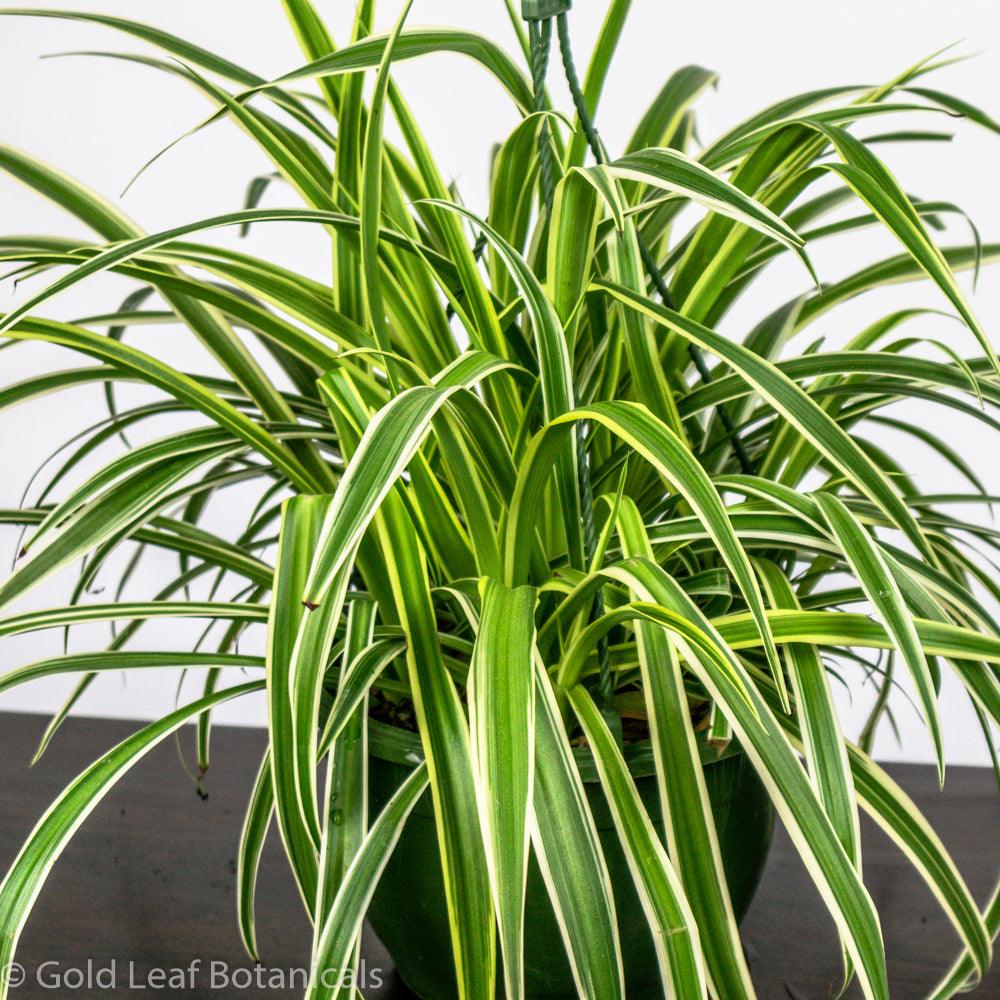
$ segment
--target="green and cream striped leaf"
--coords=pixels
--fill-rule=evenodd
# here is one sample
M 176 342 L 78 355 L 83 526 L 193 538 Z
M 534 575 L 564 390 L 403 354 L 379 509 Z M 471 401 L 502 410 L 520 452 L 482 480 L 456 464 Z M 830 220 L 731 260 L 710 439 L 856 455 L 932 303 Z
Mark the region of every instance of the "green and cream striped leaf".
M 236 898 L 237 919 L 242 942 L 249 957 L 255 961 L 259 960 L 258 946 L 256 934 L 255 913 L 256 888 L 261 856 L 273 813 L 274 796 L 270 760 L 270 749 L 264 755 L 256 777 L 242 825 L 237 855 Z
M 150 724 L 125 740 L 85 769 L 62 793 L 39 821 L 13 862 L 0 886 L 0 924 L 5 929 L 0 941 L 0 1000 L 6 1000 L 9 988 L 9 973 L 17 944 L 31 908 L 50 872 L 72 836 L 124 774 L 158 744 L 203 711 L 229 700 L 261 689 L 264 682 L 254 681 L 223 690 L 187 705 Z
M 920 527 L 891 483 L 864 453 L 857 443 L 816 404 L 806 393 L 771 364 L 740 345 L 730 341 L 704 326 L 625 288 L 598 282 L 597 286 L 675 332 L 688 341 L 717 355 L 768 402 L 887 514 L 926 556 L 931 552 Z
M 576 685 L 567 692 L 591 748 L 620 842 L 629 864 L 653 937 L 663 982 L 669 996 L 707 998 L 707 986 L 697 925 L 680 883 L 641 800 L 620 750 L 592 698 L 583 686 Z
M 676 585 L 671 608 L 640 601 L 618 609 L 610 621 L 628 616 L 660 624 L 672 633 L 688 665 L 729 719 L 734 732 L 757 771 L 834 920 L 857 973 L 865 998 L 888 998 L 888 988 L 880 926 L 873 903 L 838 838 L 776 718 L 737 658 L 728 649 L 723 634 L 716 631 L 680 587 Z M 632 577 L 630 564 L 642 561 L 633 559 L 603 571 L 609 577 L 630 586 Z
M 495 904 L 504 968 L 504 981 L 508 1000 L 524 997 L 524 917 L 529 841 L 528 813 L 533 790 L 535 689 L 533 673 L 535 590 L 530 587 L 508 588 L 496 580 L 484 579 L 480 620 L 470 670 L 468 690 L 471 749 L 480 822 Z
M 623 966 L 613 890 L 601 843 L 551 681 L 543 666 L 535 659 L 536 708 L 535 729 L 536 745 L 531 840 L 553 908 L 577 991 L 586 1000 L 621 1000 L 624 996 Z
M 428 784 L 427 766 L 421 763 L 405 780 L 373 823 L 345 875 L 320 930 L 311 964 L 310 984 L 306 994 L 308 1000 L 331 1000 L 352 982 L 347 976 L 355 967 L 353 962 L 355 945 L 361 930 L 362 922 L 381 875 L 401 834 L 410 813 Z
M 747 556 L 734 531 L 721 498 L 705 472 L 688 449 L 669 428 L 644 407 L 633 403 L 614 401 L 580 408 L 554 420 L 535 437 L 526 453 L 511 506 L 506 535 L 505 556 L 508 582 L 515 584 L 523 581 L 526 575 L 528 546 L 556 450 L 569 435 L 573 422 L 588 419 L 599 423 L 645 459 L 690 505 L 719 550 L 760 627 L 765 650 L 779 685 L 783 684 L 780 662 L 771 637 L 761 593 Z
M 711 994 L 736 999 L 755 997 L 723 871 L 721 854 L 677 652 L 665 630 L 649 622 L 636 622 L 636 639 L 663 819 L 667 837 L 667 850 L 697 924 Z M 661 604 L 668 597 L 657 584 L 660 571 L 652 572 L 652 547 L 638 511 L 630 498 L 622 497 L 617 520 L 625 557 L 640 556 L 651 561 L 640 568 L 651 571 L 643 576 L 637 571 L 630 589 L 631 599 Z
M 322 926 L 350 866 L 360 850 L 368 831 L 368 697 L 363 696 L 329 747 L 325 790 L 321 815 L 322 822 L 317 893 L 314 909 L 314 955 L 318 944 Z M 356 597 L 350 604 L 347 616 L 343 658 L 345 664 L 371 645 L 375 624 L 376 606 L 369 598 Z M 360 935 L 356 941 L 351 968 L 356 968 L 360 957 Z M 319 764 L 318 754 L 313 767 Z
M 923 716 L 931 735 L 935 750 L 940 781 L 944 782 L 944 756 L 935 685 L 916 627 L 896 580 L 875 542 L 841 500 L 832 493 L 818 491 L 813 496 L 854 573 L 878 613 L 907 666 L 916 689 Z

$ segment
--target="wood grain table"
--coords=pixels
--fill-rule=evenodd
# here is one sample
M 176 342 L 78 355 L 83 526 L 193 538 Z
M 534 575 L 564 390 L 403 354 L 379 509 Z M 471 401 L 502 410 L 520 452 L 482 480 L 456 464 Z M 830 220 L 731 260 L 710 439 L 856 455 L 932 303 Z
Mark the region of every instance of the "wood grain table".
M 215 730 L 207 799 L 201 800 L 179 764 L 176 745 L 168 740 L 137 765 L 102 802 L 76 835 L 44 887 L 16 952 L 23 979 L 11 999 L 85 997 L 255 1000 L 299 997 L 310 933 L 273 830 L 264 853 L 258 892 L 257 931 L 263 965 L 258 968 L 243 955 L 235 922 L 235 858 L 243 811 L 265 740 L 260 730 L 220 727 Z M 778 829 L 762 885 L 742 929 L 760 1000 L 816 1000 L 834 995 L 840 961 L 833 925 L 782 829 Z M 26 835 L 63 786 L 94 758 L 134 730 L 139 723 L 86 719 L 69 719 L 43 759 L 30 770 L 27 764 L 46 720 L 42 716 L 0 713 L 0 865 L 5 871 Z M 957 939 L 933 898 L 899 852 L 863 817 L 865 878 L 882 917 L 893 1000 L 917 1000 L 937 981 L 956 953 Z M 950 849 L 979 902 L 989 895 L 1000 861 L 1000 809 L 992 773 L 984 769 L 951 767 L 944 793 L 939 793 L 932 767 L 898 764 L 889 770 L 915 799 Z M 393 973 L 391 962 L 373 937 L 366 936 L 363 958 L 371 999 L 388 1000 L 413 996 Z M 999 962 L 972 997 L 1000 999 Z M 192 734 L 181 736 L 190 755 Z

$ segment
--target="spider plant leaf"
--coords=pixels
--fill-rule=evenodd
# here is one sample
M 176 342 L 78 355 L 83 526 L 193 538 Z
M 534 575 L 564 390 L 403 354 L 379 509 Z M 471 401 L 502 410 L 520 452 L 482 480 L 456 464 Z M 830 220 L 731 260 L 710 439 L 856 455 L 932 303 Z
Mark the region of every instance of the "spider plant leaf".
M 965 882 L 943 844 L 909 797 L 884 770 L 859 748 L 848 742 L 846 749 L 858 802 L 912 863 L 940 903 L 967 949 L 962 965 L 968 969 L 967 975 L 980 974 L 989 966 L 991 954 L 990 939 L 996 932 L 997 916 L 989 910 L 981 916 Z M 790 739 L 798 746 L 801 742 L 801 733 L 795 717 L 782 714 L 779 718 Z M 773 700 L 773 695 L 765 686 L 763 694 Z
M 650 326 L 633 310 L 622 309 L 626 352 L 636 385 L 637 399 L 667 425 L 681 441 L 686 440 L 686 433 L 678 413 L 674 393 L 658 355 L 658 349 Z M 620 235 L 616 235 L 610 252 L 611 272 L 615 282 L 638 292 L 645 291 L 646 278 L 641 259 L 637 233 L 633 221 L 627 220 Z
M 258 207 L 274 181 L 281 179 L 281 175 L 278 171 L 273 173 L 260 175 L 252 178 L 247 187 L 243 202 L 243 209 L 254 209 Z M 239 237 L 244 238 L 249 234 L 251 224 L 245 224 L 238 229 Z
M 933 564 L 934 558 L 920 527 L 892 485 L 843 429 L 838 425 L 800 388 L 768 362 L 698 323 L 623 287 L 597 281 L 596 286 L 681 335 L 686 340 L 717 355 L 764 398 L 863 492 L 873 500 Z
M 109 201 L 69 176 L 13 147 L 0 144 L 0 167 L 18 180 L 59 205 L 109 241 L 132 239 L 142 234 L 137 225 Z
M 843 735 L 838 720 L 826 672 L 815 646 L 801 643 L 785 644 L 793 686 L 797 716 L 804 738 L 805 753 L 811 779 L 847 854 L 857 868 L 861 871 L 860 836 L 856 796 Z M 798 600 L 787 578 L 773 562 L 761 560 L 758 564 L 761 578 L 774 608 L 799 609 Z
M 778 721 L 737 659 L 727 649 L 723 635 L 715 630 L 678 585 L 671 608 L 640 602 L 618 610 L 622 617 L 629 613 L 662 624 L 670 630 L 688 665 L 729 718 L 735 734 L 761 778 L 836 923 L 857 973 L 863 994 L 871 1000 L 888 998 L 884 950 L 877 915 L 871 900 L 819 802 Z M 604 571 L 610 578 L 629 584 L 632 560 Z M 670 578 L 661 576 L 665 585 Z
M 382 672 L 406 650 L 406 641 L 388 638 L 375 641 L 365 648 L 359 649 L 354 657 L 343 668 L 336 695 L 319 742 L 318 756 L 322 758 L 326 754 Z
M 368 759 L 367 696 L 363 697 L 330 747 L 323 804 L 317 897 L 314 906 L 314 952 L 322 924 L 351 863 L 360 849 L 368 829 Z M 350 604 L 347 616 L 343 657 L 345 663 L 371 644 L 374 632 L 376 605 L 370 598 L 356 597 Z M 360 936 L 355 944 L 353 968 L 360 958 Z M 320 761 L 318 752 L 314 764 Z
M 19 16 L 61 19 L 101 25 L 115 29 L 134 36 L 195 65 L 246 86 L 253 86 L 261 82 L 260 78 L 217 54 L 157 28 L 134 21 L 102 14 L 51 9 L 21 8 L 0 9 L 0 16 Z
M 685 445 L 659 420 L 642 405 L 614 400 L 580 408 L 553 421 L 534 438 L 525 456 L 508 519 L 505 551 L 507 579 L 514 584 L 523 581 L 527 570 L 526 553 L 556 449 L 569 436 L 573 422 L 586 419 L 600 424 L 648 461 L 672 488 L 678 492 L 692 508 L 712 538 L 760 626 L 760 632 L 777 684 L 783 684 L 779 657 L 771 635 L 760 590 L 747 556 L 733 529 L 724 505 L 710 479 Z
M 534 679 L 533 675 L 535 590 L 531 587 L 507 588 L 498 581 L 485 579 L 482 584 L 482 610 L 469 675 L 469 717 L 473 771 L 476 783 L 479 817 L 495 905 L 504 966 L 504 981 L 508 1000 L 524 997 L 524 918 L 529 842 L 528 811 L 532 796 L 534 759 Z
M 254 681 L 226 689 L 177 709 L 133 734 L 88 767 L 64 790 L 41 819 L 21 849 L 0 886 L 0 920 L 5 931 L 0 940 L 0 1000 L 6 1000 L 8 993 L 8 976 L 18 940 L 31 908 L 45 881 L 69 840 L 120 778 L 149 751 L 202 711 L 232 699 L 261 689 L 264 682 Z
M 952 966 L 928 996 L 926 1000 L 946 1000 L 972 989 L 979 980 L 970 950 L 966 949 L 958 957 Z M 995 938 L 1000 928 L 1000 883 L 997 884 L 987 905 L 983 920 L 991 938 Z
M 469 381 L 445 386 L 415 386 L 400 393 L 375 414 L 367 426 L 356 451 L 342 477 L 327 516 L 318 544 L 318 552 L 302 595 L 305 606 L 319 606 L 331 584 L 350 553 L 356 547 L 375 513 L 419 447 L 437 411 L 454 395 L 484 377 L 484 371 L 476 370 Z M 508 367 L 501 362 L 494 362 L 485 369 L 485 375 Z
M 894 284 L 924 279 L 927 273 L 908 252 L 868 265 L 838 281 L 829 284 L 820 292 L 813 293 L 804 303 L 795 331 L 801 330 L 823 313 L 852 298 L 885 284 Z M 995 263 L 1000 257 L 1000 244 L 986 243 L 980 248 L 973 246 L 954 246 L 940 248 L 945 260 L 953 273 L 975 268 L 977 260 L 983 265 Z
M 332 211 L 336 208 L 331 195 L 332 177 L 321 161 L 317 165 L 313 161 L 314 154 L 311 148 L 302 144 L 294 133 L 290 133 L 265 115 L 234 99 L 231 94 L 187 66 L 187 70 L 202 89 L 225 109 L 247 134 L 268 156 L 281 175 L 309 206 L 321 210 Z
M 342 49 L 312 0 L 281 0 L 306 64 L 275 83 L 178 37 L 122 18 L 19 8 L 2 14 L 65 19 L 70 30 L 114 29 L 160 50 L 146 55 L 91 52 L 192 84 L 213 106 L 193 131 L 222 119 L 244 130 L 305 207 L 265 209 L 256 204 L 147 235 L 113 203 L 29 155 L 0 146 L 0 166 L 97 236 L 0 235 L 0 262 L 15 282 L 36 281 L 0 319 L 0 351 L 30 341 L 67 347 L 97 363 L 0 387 L 0 409 L 69 386 L 154 390 L 155 397 L 71 432 L 0 521 L 30 536 L 24 563 L 0 589 L 0 602 L 80 556 L 84 560 L 65 606 L 4 613 L 0 636 L 109 621 L 113 638 L 103 650 L 48 658 L 0 676 L 0 689 L 38 677 L 74 674 L 75 689 L 48 727 L 40 751 L 91 682 L 119 669 L 198 668 L 205 696 L 191 708 L 199 768 L 209 765 L 210 714 L 223 668 L 264 671 L 270 741 L 248 804 L 237 870 L 239 933 L 255 956 L 254 897 L 261 850 L 273 813 L 312 924 L 314 972 L 354 974 L 364 911 L 416 799 L 432 807 L 451 948 L 441 943 L 459 1000 L 493 1000 L 499 941 L 507 996 L 524 997 L 525 861 L 530 837 L 578 995 L 593 1000 L 624 998 L 623 950 L 604 850 L 624 851 L 654 931 L 666 993 L 752 1000 L 753 990 L 728 896 L 703 770 L 718 742 L 739 746 L 761 778 L 834 920 L 859 996 L 888 1000 L 878 919 L 861 880 L 856 806 L 872 815 L 938 899 L 965 950 L 934 997 L 973 985 L 987 967 L 1000 907 L 979 908 L 943 845 L 903 792 L 840 732 L 826 674 L 872 669 L 871 651 L 903 650 L 940 753 L 933 692 L 947 669 L 961 682 L 985 733 L 1000 720 L 1000 636 L 993 621 L 1000 529 L 951 505 L 995 501 L 951 439 L 894 412 L 927 402 L 1000 431 L 1000 367 L 955 275 L 1000 260 L 1000 244 L 938 248 L 928 235 L 964 212 L 948 201 L 912 199 L 871 151 L 880 142 L 940 141 L 941 130 L 882 124 L 888 114 L 963 114 L 994 134 L 1000 129 L 982 109 L 919 84 L 950 56 L 926 58 L 880 86 L 831 87 L 782 100 L 705 144 L 695 132 L 694 101 L 715 75 L 693 66 L 671 75 L 618 160 L 584 169 L 590 130 L 546 127 L 556 92 L 536 94 L 522 66 L 540 69 L 512 0 L 504 0 L 526 59 L 464 30 L 402 28 L 375 37 L 376 0 L 359 0 L 347 15 Z M 437 52 L 471 56 L 512 98 L 519 122 L 493 157 L 488 207 L 472 215 L 396 84 L 398 62 Z M 819 336 L 796 357 L 782 350 L 823 313 L 892 284 L 929 277 L 979 339 L 973 356 L 895 328 L 918 309 L 878 319 L 835 351 Z M 736 343 L 713 331 L 810 241 L 841 240 L 875 225 L 900 241 L 905 252 L 786 302 Z M 372 689 L 413 718 L 425 760 L 368 833 L 366 719 Z M 254 246 L 272 234 L 268 221 L 328 240 L 331 265 L 317 278 L 251 251 L 206 243 L 216 229 L 255 227 Z M 665 835 L 659 843 L 617 743 L 619 717 L 646 719 Z M 137 288 L 124 305 L 66 324 L 39 317 L 61 293 L 108 271 Z M 917 441 L 974 484 L 967 493 L 924 491 L 912 465 L 880 441 L 887 428 Z M 594 116 L 632 0 L 610 0 L 586 76 L 582 105 Z M 38 884 L 12 888 L 0 884 L 0 966 L 7 963 Z M 138 648 L 146 623 L 199 619 L 207 626 L 188 653 Z M 193 336 L 219 374 L 183 374 L 170 364 L 174 326 Z M 538 133 L 545 128 L 561 177 L 550 210 L 537 212 Z M 613 823 L 612 843 L 599 837 L 581 775 L 594 757 Z M 101 787 L 88 785 L 33 850 L 59 849 Z M 180 562 L 151 600 L 130 593 L 162 557 Z M 267 620 L 267 656 L 240 655 L 236 640 Z M 157 348 L 137 352 L 119 334 L 135 324 Z M 194 428 L 164 439 L 148 432 L 161 417 Z M 313 996 L 347 995 L 328 975 L 309 985 Z M 572 77 L 566 17 L 558 21 L 563 69 Z M 255 497 L 234 523 L 230 503 L 237 492 Z M 100 458 L 124 434 L 141 445 Z M 671 283 L 655 306 L 649 276 Z M 386 142 L 387 104 L 402 141 Z M 113 597 L 88 600 L 111 573 Z M 842 217 L 838 211 L 856 196 L 868 205 Z M 707 719 L 707 747 L 693 733 Z
M 914 383 L 925 382 L 935 386 L 969 391 L 967 376 L 961 369 L 923 358 L 861 351 L 844 351 L 797 357 L 776 361 L 774 367 L 793 381 L 824 375 L 860 375 L 871 374 L 898 380 L 893 387 L 894 393 L 909 394 L 919 389 Z M 679 401 L 680 412 L 685 417 L 721 402 L 745 398 L 753 391 L 738 373 L 715 378 L 709 385 L 699 386 Z M 996 385 L 979 376 L 976 385 L 976 394 L 993 403 L 1000 399 Z M 819 391 L 810 386 L 810 396 Z
M 460 1000 L 493 996 L 495 988 L 496 956 L 496 932 L 488 871 L 479 825 L 469 732 L 459 696 L 443 662 L 424 555 L 398 493 L 387 495 L 379 516 L 381 542 L 387 558 L 393 591 L 407 639 L 407 672 L 430 779 L 449 917 L 454 966 Z
M 245 668 L 259 668 L 263 666 L 263 658 L 251 655 L 226 653 L 132 651 L 128 650 L 107 650 L 96 652 L 66 654 L 29 663 L 0 675 L 0 692 L 36 679 L 64 673 L 103 672 L 137 669 L 220 667 Z
M 214 427 L 194 429 L 133 448 L 126 454 L 109 462 L 52 508 L 25 547 L 25 551 L 37 550 L 40 541 L 52 531 L 67 522 L 90 502 L 118 481 L 120 487 L 130 474 L 142 473 L 152 481 L 162 472 L 166 464 L 176 459 L 189 458 L 194 462 L 200 453 L 203 464 L 208 464 L 227 454 L 223 449 L 231 447 L 232 437 L 224 431 Z
M 193 557 L 206 559 L 215 564 L 259 583 L 269 584 L 273 576 L 273 568 L 237 546 L 200 529 L 195 530 L 181 522 L 160 517 L 153 520 L 153 527 L 140 527 L 129 536 L 135 541 L 185 553 Z M 41 523 L 47 510 L 22 509 L 0 509 L 0 524 L 35 525 Z
M 149 620 L 159 618 L 200 618 L 242 620 L 249 622 L 267 621 L 267 608 L 263 605 L 238 602 L 158 601 L 132 602 L 120 601 L 109 603 L 78 605 L 24 612 L 0 619 L 0 636 L 10 636 L 38 630 L 86 622 L 121 620 Z
M 535 200 L 535 187 L 538 169 L 538 143 L 542 128 L 551 128 L 559 116 L 545 110 L 528 116 L 519 123 L 500 147 L 493 160 L 490 183 L 490 210 L 488 221 L 492 228 L 520 254 L 525 255 Z M 487 257 L 492 288 L 500 302 L 508 302 L 515 298 L 517 293 L 508 270 L 495 251 L 491 249 Z
M 595 823 L 548 674 L 535 659 L 536 710 L 535 729 L 535 766 L 531 836 L 535 854 L 550 898 L 579 995 L 587 1000 L 621 1000 L 624 996 L 622 959 L 612 886 Z
M 139 377 L 191 405 L 269 458 L 298 485 L 311 492 L 313 485 L 312 476 L 292 454 L 266 430 L 231 404 L 195 381 L 148 354 L 130 346 L 71 325 L 38 318 L 20 319 L 16 328 L 6 330 L 4 335 L 11 338 L 42 341 L 62 345 L 113 363 L 133 372 Z
M 935 686 L 916 627 L 898 585 L 878 547 L 839 498 L 832 494 L 818 491 L 814 498 L 851 567 L 882 620 L 907 666 L 916 689 L 922 712 L 934 745 L 940 781 L 944 782 L 944 760 Z
M 30 187 L 70 212 L 109 241 L 130 245 L 132 241 L 147 239 L 133 222 L 109 202 L 71 178 L 11 147 L 1 146 L 0 151 L 0 169 L 4 169 Z M 166 297 L 171 307 L 219 362 L 258 404 L 267 418 L 290 421 L 292 414 L 256 359 L 221 315 L 194 300 L 168 293 Z M 309 468 L 306 479 L 317 476 L 316 481 L 325 485 L 324 475 L 326 468 L 308 443 L 292 447 Z M 15 309 L 0 320 L 0 332 L 13 325 Z M 72 285 L 80 276 L 77 269 L 64 277 Z M 29 299 L 30 306 L 19 311 L 25 316 L 37 302 Z M 50 291 L 42 290 L 41 299 L 46 298 Z
M 776 215 L 765 206 L 710 170 L 676 150 L 668 148 L 649 148 L 630 153 L 608 164 L 606 170 L 623 180 L 637 181 L 690 199 L 720 214 L 749 226 L 794 251 L 810 268 L 801 237 Z
M 153 470 L 141 470 L 129 476 L 96 499 L 57 531 L 48 542 L 33 549 L 18 568 L 0 587 L 0 607 L 27 591 L 84 553 L 141 521 L 146 514 L 176 485 L 187 478 L 207 461 L 230 450 L 176 456 L 161 463 Z
M 554 308 L 538 280 L 520 255 L 486 223 L 457 204 L 431 200 L 429 204 L 454 212 L 474 222 L 507 267 L 524 303 L 531 320 L 539 369 L 543 414 L 548 421 L 572 409 L 575 397 L 572 368 L 566 338 Z M 556 479 L 571 566 L 581 568 L 584 562 L 577 457 L 571 441 L 567 440 L 561 447 L 557 460 Z
M 322 225 L 347 233 L 357 233 L 360 224 L 358 218 L 340 213 L 303 208 L 299 209 L 256 209 L 227 213 L 187 224 L 158 233 L 122 240 L 84 259 L 71 271 L 5 315 L 0 322 L 0 332 L 7 330 L 42 302 L 94 273 L 124 264 L 141 255 L 169 244 L 180 237 L 212 229 L 268 221 L 296 221 Z M 426 258 L 447 277 L 454 275 L 454 266 L 431 248 L 415 248 L 407 235 L 384 229 L 380 235 L 382 239 L 411 253 Z M 235 251 L 227 251 L 222 255 L 232 261 L 239 261 L 242 255 Z M 272 275 L 282 273 L 272 265 L 269 269 Z M 276 419 L 287 419 L 287 413 L 282 412 Z
M 914 865 L 938 900 L 969 952 L 974 970 L 981 976 L 989 966 L 992 957 L 991 938 L 996 932 L 996 917 L 991 931 L 984 921 L 962 876 L 943 844 L 912 801 L 884 770 L 859 750 L 849 744 L 848 749 L 854 781 L 862 807 L 892 839 Z
M 430 779 L 457 984 L 460 997 L 492 996 L 495 986 L 495 923 L 482 837 L 477 823 L 469 823 L 469 816 L 478 818 L 467 723 L 459 698 L 443 656 L 425 555 L 400 490 L 386 493 L 374 525 L 389 592 L 379 602 L 399 618 L 407 641 L 406 664 L 409 693 L 414 705 Z M 361 428 L 373 422 L 348 374 L 334 370 L 322 381 L 340 437 L 354 463 L 364 452 Z M 484 370 L 476 363 L 461 359 L 440 375 L 441 393 L 460 388 L 467 372 Z M 399 405 L 406 392 L 393 398 L 385 409 Z
M 989 338 L 967 303 L 944 256 L 931 239 L 911 202 L 887 168 L 862 142 L 843 130 L 828 127 L 821 130 L 831 141 L 844 161 L 842 165 L 828 164 L 828 168 L 841 176 L 857 193 L 901 242 L 917 263 L 940 288 L 962 317 L 996 370 L 1000 373 L 1000 362 Z
M 331 1000 L 341 992 L 340 987 L 349 983 L 345 973 L 354 968 L 352 958 L 364 916 L 382 874 L 412 809 L 428 786 L 428 767 L 420 763 L 406 779 L 375 820 L 347 871 L 319 933 L 312 957 L 310 983 L 306 996 L 310 1000 Z
M 682 888 L 636 789 L 620 750 L 590 695 L 582 685 L 569 689 L 568 696 L 592 748 L 603 788 L 645 912 L 654 936 L 662 979 L 674 996 L 707 997 L 707 986 L 701 953 L 698 929 Z
M 491 40 L 475 33 L 447 28 L 413 28 L 402 32 L 397 40 L 395 60 L 402 61 L 432 53 L 451 52 L 464 55 L 476 61 L 493 75 L 514 100 L 520 110 L 527 115 L 535 109 L 531 87 L 522 72 L 504 50 Z M 265 86 L 279 86 L 296 80 L 356 73 L 379 65 L 390 42 L 389 34 L 364 38 L 281 76 Z
M 300 600 L 323 518 L 330 505 L 330 497 L 299 495 L 285 502 L 277 555 L 268 628 L 267 655 L 268 726 L 270 735 L 272 780 L 277 823 L 307 912 L 311 914 L 317 897 L 318 855 L 321 834 L 315 790 L 315 757 L 306 769 L 310 738 L 315 739 L 315 729 L 307 730 L 304 715 L 312 713 L 310 693 L 300 681 L 304 674 L 314 676 L 324 670 L 346 583 L 331 589 L 337 591 L 321 615 L 308 615 Z
M 626 154 L 652 147 L 671 147 L 688 109 L 695 99 L 709 87 L 717 84 L 718 76 L 716 72 L 692 64 L 676 70 L 668 79 L 641 119 L 626 147 Z
M 312 61 L 334 52 L 336 47 L 325 23 L 311 0 L 282 0 L 286 16 L 298 39 L 304 55 Z M 334 116 L 338 115 L 340 104 L 340 81 L 335 78 L 326 77 L 320 79 L 319 85 L 328 107 Z
M 665 630 L 651 623 L 636 622 L 639 659 L 669 856 L 697 924 L 711 995 L 738 998 L 755 998 L 724 876 L 718 840 L 677 653 Z M 639 512 L 631 498 L 622 497 L 617 520 L 625 557 L 641 556 L 651 560 L 653 553 Z M 638 589 L 639 573 L 630 589 L 632 599 L 660 603 L 666 599 L 650 573 Z
M 853 646 L 876 649 L 895 649 L 895 642 L 884 626 L 861 613 L 804 610 L 800 611 L 770 610 L 766 613 L 776 642 L 804 642 L 835 646 Z M 1000 639 L 963 626 L 915 618 L 914 624 L 925 655 L 1000 664 Z M 760 644 L 759 634 L 751 617 L 746 612 L 719 617 L 713 623 L 731 649 L 751 648 Z
M 238 925 L 244 949 L 253 961 L 259 961 L 255 922 L 255 899 L 260 860 L 273 813 L 274 799 L 269 750 L 264 753 L 254 784 L 243 821 L 237 855 L 236 902 Z
M 860 830 L 857 799 L 843 734 L 838 719 L 826 670 L 814 645 L 791 643 L 783 647 L 792 682 L 795 710 L 803 736 L 804 750 L 810 777 L 825 811 L 848 857 L 858 871 L 862 872 Z M 776 564 L 767 560 L 759 560 L 756 565 L 770 603 L 775 608 L 799 609 L 798 600 L 786 576 Z M 850 959 L 844 951 L 844 986 L 851 978 Z
M 384 351 L 389 345 L 380 278 L 379 257 L 379 232 L 381 209 L 383 150 L 382 134 L 385 108 L 389 85 L 389 71 L 412 0 L 407 0 L 383 50 L 378 70 L 365 134 L 360 191 L 361 213 L 360 237 L 361 241 L 362 283 L 366 324 L 373 332 L 376 343 Z M 393 363 L 388 359 L 387 370 L 390 386 L 394 388 Z
M 950 112 L 961 116 L 994 133 L 1000 133 L 1000 123 L 980 108 L 956 96 L 938 89 L 919 86 L 907 86 L 907 92 L 923 97 L 945 108 Z

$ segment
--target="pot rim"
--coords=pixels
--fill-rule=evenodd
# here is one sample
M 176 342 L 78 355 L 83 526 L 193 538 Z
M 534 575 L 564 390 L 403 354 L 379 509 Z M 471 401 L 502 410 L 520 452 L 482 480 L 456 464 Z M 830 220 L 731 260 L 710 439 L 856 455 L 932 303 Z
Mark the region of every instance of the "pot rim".
M 413 768 L 424 760 L 422 743 L 418 733 L 368 718 L 368 747 L 369 755 L 388 762 Z M 625 744 L 623 749 L 625 760 L 630 772 L 634 778 L 645 778 L 655 774 L 655 764 L 651 740 L 644 740 L 639 742 Z M 708 744 L 707 735 L 704 731 L 694 733 L 702 765 L 709 766 L 743 753 L 735 739 L 720 752 Z M 572 750 L 582 779 L 587 782 L 597 782 L 599 778 L 593 755 L 589 748 L 576 746 Z

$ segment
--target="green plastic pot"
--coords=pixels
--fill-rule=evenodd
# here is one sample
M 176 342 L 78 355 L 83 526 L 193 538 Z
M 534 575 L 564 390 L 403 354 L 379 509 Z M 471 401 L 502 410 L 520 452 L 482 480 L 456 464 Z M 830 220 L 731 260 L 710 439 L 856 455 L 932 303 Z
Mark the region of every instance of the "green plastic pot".
M 454 1000 L 457 995 L 445 898 L 431 796 L 428 790 L 415 806 L 376 891 L 369 912 L 370 923 L 392 957 L 403 980 L 423 1000 Z M 743 918 L 755 891 L 770 847 L 773 821 L 772 805 L 755 771 L 735 743 L 721 757 L 700 741 L 707 788 L 716 825 L 725 872 L 737 921 Z M 578 749 L 576 755 L 603 847 L 614 891 L 628 998 L 662 995 L 653 943 L 588 750 Z M 528 875 L 526 907 L 526 995 L 534 1000 L 568 1000 L 577 996 L 555 918 L 536 862 L 532 857 Z M 371 721 L 369 730 L 370 748 L 369 786 L 372 811 L 378 812 L 423 755 L 418 735 Z M 627 744 L 625 756 L 641 797 L 662 838 L 664 834 L 649 743 Z

